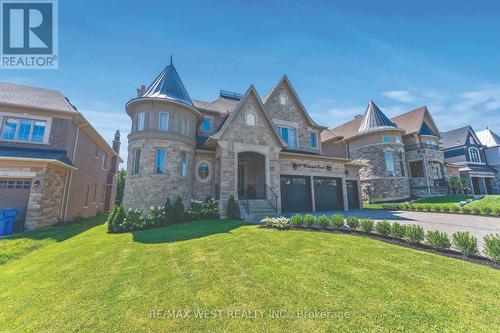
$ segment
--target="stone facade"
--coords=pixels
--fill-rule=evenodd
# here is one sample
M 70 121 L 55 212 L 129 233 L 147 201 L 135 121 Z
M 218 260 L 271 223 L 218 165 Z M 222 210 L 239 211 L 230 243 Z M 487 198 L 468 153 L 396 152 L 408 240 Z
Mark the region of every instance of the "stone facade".
M 410 188 L 412 197 L 421 197 L 441 195 L 447 195 L 448 190 L 445 179 L 444 154 L 441 150 L 422 148 L 424 149 L 412 150 L 406 152 L 408 166 L 411 162 L 418 161 L 422 161 L 424 169 L 423 177 L 415 177 L 410 174 Z M 439 168 L 439 175 L 436 175 L 433 168 Z

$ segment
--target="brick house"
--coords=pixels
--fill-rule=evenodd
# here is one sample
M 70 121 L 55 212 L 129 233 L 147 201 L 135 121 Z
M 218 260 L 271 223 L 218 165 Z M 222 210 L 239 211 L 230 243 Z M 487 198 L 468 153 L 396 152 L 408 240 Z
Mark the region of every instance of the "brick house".
M 70 220 L 78 216 L 86 217 L 93 216 L 98 212 L 107 212 L 114 202 L 116 187 L 115 175 L 119 161 L 118 153 L 120 144 L 119 132 L 116 133 L 112 147 L 105 141 L 77 109 L 58 91 L 0 82 L 0 208 L 18 208 L 18 217 L 16 223 L 16 229 L 35 229 L 51 225 L 63 220 Z
M 455 165 L 459 166 L 459 176 L 466 179 L 469 188 L 472 193 L 477 195 L 499 193 L 496 177 L 499 170 L 490 165 L 489 160 L 494 165 L 499 162 L 495 157 L 495 145 L 488 148 L 484 145 L 474 131 L 470 125 L 460 128 L 441 133 L 443 149 L 446 161 Z M 488 149 L 489 161 L 487 159 L 485 152 Z
M 390 119 L 370 100 L 365 114 L 357 116 L 352 120 L 330 130 L 323 131 L 321 136 L 323 150 L 328 153 L 344 154 L 343 156 L 365 165 L 360 171 L 361 187 L 364 201 L 371 202 L 399 201 L 411 198 L 445 194 L 448 192 L 445 177 L 445 163 L 443 153 L 439 146 L 439 131 L 428 109 L 424 106 Z
M 129 135 L 127 181 L 124 198 L 124 206 L 148 211 L 150 206 L 163 205 L 167 198 L 181 197 L 187 205 L 191 199 L 204 199 L 208 196 L 219 198 L 223 216 L 227 201 L 232 196 L 238 201 L 243 217 L 255 219 L 267 215 L 292 212 L 345 210 L 360 207 L 359 182 L 359 165 L 344 157 L 324 153 L 320 141 L 320 132 L 326 129 L 312 120 L 287 77 L 283 76 L 269 92 L 261 99 L 254 87 L 250 86 L 244 94 L 221 91 L 218 98 L 212 101 L 192 100 L 182 82 L 174 66 L 171 62 L 147 89 L 143 86 L 138 91 L 138 96 L 126 103 L 126 110 L 132 121 L 132 131 Z

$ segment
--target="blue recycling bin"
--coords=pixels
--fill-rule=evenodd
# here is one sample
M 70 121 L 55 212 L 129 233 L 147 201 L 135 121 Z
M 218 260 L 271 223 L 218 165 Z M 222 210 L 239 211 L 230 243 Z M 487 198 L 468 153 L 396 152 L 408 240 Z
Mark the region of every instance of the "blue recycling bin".
M 15 209 L 0 209 L 0 236 L 4 236 L 12 234 L 17 214 L 17 210 Z

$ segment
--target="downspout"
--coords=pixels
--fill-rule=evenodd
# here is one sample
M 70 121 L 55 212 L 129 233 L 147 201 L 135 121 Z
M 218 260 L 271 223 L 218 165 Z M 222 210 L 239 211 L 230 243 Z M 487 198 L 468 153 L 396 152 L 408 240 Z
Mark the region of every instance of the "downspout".
M 64 210 L 64 220 L 66 220 L 67 216 L 67 211 L 70 194 L 71 188 L 73 169 L 70 172 L 68 185 L 68 189 L 66 199 Z M 77 148 L 79 134 L 80 128 L 80 124 L 78 124 L 74 143 L 72 159 L 72 164 L 74 165 L 75 164 Z

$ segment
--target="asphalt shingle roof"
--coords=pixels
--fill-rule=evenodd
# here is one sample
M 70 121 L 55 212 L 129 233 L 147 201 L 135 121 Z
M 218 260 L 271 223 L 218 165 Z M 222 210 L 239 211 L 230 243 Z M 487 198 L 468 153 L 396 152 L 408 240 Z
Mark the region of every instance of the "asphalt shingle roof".
M 39 149 L 16 147 L 0 146 L 0 156 L 3 157 L 26 158 L 35 159 L 41 159 L 56 160 L 70 166 L 74 166 L 68 157 L 66 151 L 62 150 Z
M 440 132 L 441 138 L 441 145 L 443 149 L 446 149 L 460 146 L 465 145 L 468 135 L 469 131 L 472 129 L 469 125 L 464 127 L 445 132 Z

